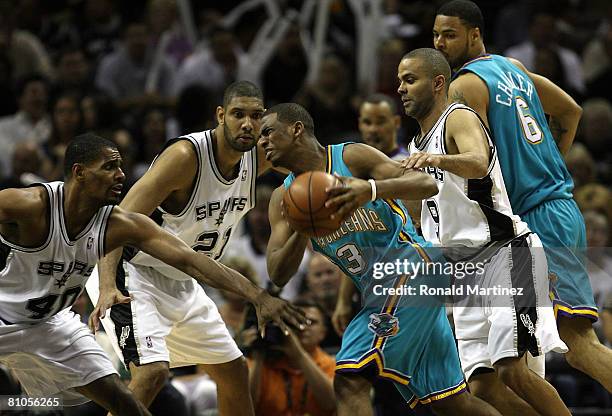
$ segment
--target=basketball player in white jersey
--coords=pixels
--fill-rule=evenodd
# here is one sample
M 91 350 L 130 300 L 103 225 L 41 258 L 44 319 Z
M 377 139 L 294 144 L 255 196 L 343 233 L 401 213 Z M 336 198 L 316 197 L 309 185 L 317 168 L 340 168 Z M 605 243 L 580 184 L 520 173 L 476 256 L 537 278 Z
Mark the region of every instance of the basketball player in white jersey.
M 98 260 L 106 253 L 126 244 L 138 248 L 171 264 L 202 282 L 234 291 L 249 299 L 257 298 L 262 291 L 238 273 L 194 251 L 179 239 L 164 231 L 146 216 L 107 205 L 118 201 L 125 176 L 121 169 L 121 156 L 112 142 L 90 134 L 76 137 L 67 147 L 64 165 L 66 181 L 34 185 L 28 188 L 2 190 L 0 197 L 0 361 L 15 373 L 26 393 L 31 396 L 61 395 L 64 405 L 77 405 L 91 399 L 116 415 L 150 415 L 146 407 L 139 403 L 119 379 L 111 363 L 88 329 L 69 309 L 82 291 Z M 279 314 L 295 316 L 291 307 L 284 301 L 264 295 L 266 302 L 260 309 L 260 318 L 269 318 Z
M 133 297 L 131 303 L 115 305 L 102 322 L 133 376 L 129 386 L 138 399 L 149 406 L 169 375 L 169 367 L 201 364 L 217 385 L 218 404 L 221 415 L 247 415 L 253 413 L 248 384 L 248 372 L 245 359 L 230 335 L 213 302 L 192 278 L 157 261 L 144 253 L 123 253 L 123 263 L 117 268 L 120 254 L 118 250 L 102 262 L 100 269 L 100 290 L 103 294 L 92 317 L 105 316 L 105 309 L 129 296 Z M 261 120 L 264 110 L 262 92 L 254 85 L 244 80 L 229 85 L 224 94 L 223 105 L 216 109 L 218 126 L 214 129 L 187 135 L 172 141 L 158 156 L 148 171 L 129 191 L 120 206 L 125 209 L 157 217 L 162 227 L 183 240 L 195 250 L 216 259 L 221 256 L 233 230 L 240 220 L 255 204 L 255 177 L 271 167 L 256 146 L 260 133 Z M 87 291 L 95 300 L 97 285 L 92 280 Z M 122 293 L 115 286 L 115 269 L 117 285 Z
M 420 126 L 420 132 L 410 144 L 410 156 L 405 163 L 406 168 L 423 169 L 435 179 L 439 190 L 438 194 L 422 202 L 421 226 L 425 239 L 448 249 L 449 257 L 461 258 L 461 262 L 483 263 L 485 272 L 465 277 L 463 290 L 473 286 L 514 288 L 516 295 L 496 296 L 472 296 L 468 303 L 456 301 L 453 311 L 459 353 L 466 379 L 472 383 L 484 374 L 494 372 L 515 393 L 507 393 L 505 387 L 497 394 L 503 397 L 488 398 L 503 414 L 546 415 L 570 415 L 553 386 L 541 378 L 527 366 L 527 355 L 543 360 L 545 353 L 551 351 L 566 352 L 567 348 L 558 336 L 551 302 L 548 296 L 548 271 L 545 256 L 539 239 L 520 218 L 512 213 L 494 146 L 477 114 L 467 106 L 455 103 L 447 107 L 447 94 L 451 71 L 443 55 L 432 48 L 415 49 L 403 57 L 398 68 L 399 90 L 406 114 L 416 119 Z

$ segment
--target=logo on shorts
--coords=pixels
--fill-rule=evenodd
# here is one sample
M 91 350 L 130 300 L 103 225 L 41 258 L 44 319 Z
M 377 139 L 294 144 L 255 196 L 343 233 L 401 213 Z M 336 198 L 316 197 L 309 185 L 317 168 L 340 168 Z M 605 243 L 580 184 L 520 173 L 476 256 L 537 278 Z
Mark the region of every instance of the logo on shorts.
M 129 335 L 130 331 L 130 326 L 126 326 L 122 327 L 121 333 L 119 341 L 119 345 L 122 349 L 125 348 L 126 344 L 126 341 Z
M 152 340 L 150 336 L 146 336 L 145 338 L 147 347 L 150 348 L 154 347 L 153 346 Z
M 93 247 L 94 237 L 89 236 L 91 237 L 88 238 L 87 245 L 87 249 L 91 249 Z
M 397 318 L 390 314 L 386 313 L 382 313 L 378 314 L 374 313 L 369 316 L 370 321 L 368 325 L 368 329 L 375 333 L 378 337 L 387 337 L 392 336 L 397 334 L 399 330 L 399 322 Z
M 248 171 L 247 170 L 243 170 L 241 176 L 241 181 L 246 181 L 248 173 Z
M 520 318 L 523 325 L 527 328 L 528 332 L 531 336 L 535 335 L 535 327 L 531 320 L 529 315 L 525 314 L 520 314 Z

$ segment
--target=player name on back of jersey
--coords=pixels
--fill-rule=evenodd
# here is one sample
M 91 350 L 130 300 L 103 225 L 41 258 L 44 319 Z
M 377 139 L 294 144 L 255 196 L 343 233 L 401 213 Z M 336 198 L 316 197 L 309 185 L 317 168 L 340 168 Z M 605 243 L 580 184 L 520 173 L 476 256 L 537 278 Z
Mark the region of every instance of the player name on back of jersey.
M 246 197 L 230 197 L 223 201 L 209 201 L 195 208 L 196 221 L 200 221 L 209 218 L 214 218 L 217 213 L 225 215 L 227 213 L 236 211 L 240 212 L 246 209 L 248 198 Z
M 496 102 L 506 106 L 511 107 L 512 105 L 515 90 L 525 93 L 531 99 L 534 89 L 534 87 L 530 80 L 527 79 L 517 72 L 508 71 L 500 75 L 503 81 L 498 81 L 497 86 L 497 90 L 501 92 L 501 94 L 496 94 Z

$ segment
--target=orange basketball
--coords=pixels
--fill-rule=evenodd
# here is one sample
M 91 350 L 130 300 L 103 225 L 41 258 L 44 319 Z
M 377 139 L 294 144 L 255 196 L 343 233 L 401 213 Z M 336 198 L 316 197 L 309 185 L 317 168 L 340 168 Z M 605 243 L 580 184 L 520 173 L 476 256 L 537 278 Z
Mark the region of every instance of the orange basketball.
M 338 179 L 332 175 L 319 171 L 311 171 L 299 175 L 285 192 L 283 197 L 284 205 L 284 215 L 293 229 L 303 234 L 313 237 L 321 237 L 330 234 L 340 228 L 343 220 L 339 218 L 331 219 L 330 216 L 336 209 L 324 207 L 329 196 L 325 189 L 338 185 Z

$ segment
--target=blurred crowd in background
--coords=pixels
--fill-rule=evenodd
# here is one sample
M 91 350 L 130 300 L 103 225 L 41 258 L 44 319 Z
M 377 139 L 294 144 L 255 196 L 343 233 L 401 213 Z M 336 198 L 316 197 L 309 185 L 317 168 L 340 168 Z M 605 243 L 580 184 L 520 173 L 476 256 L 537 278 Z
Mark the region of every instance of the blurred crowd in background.
M 215 107 L 221 104 L 224 88 L 235 80 L 248 79 L 263 89 L 266 107 L 290 100 L 303 104 L 313 116 L 316 136 L 323 144 L 363 140 L 366 133 L 359 123 L 361 103 L 371 93 L 383 93 L 397 101 L 397 65 L 405 52 L 418 47 L 432 47 L 432 28 L 436 10 L 443 1 L 419 0 L 263 0 L 259 1 L 97 0 L 0 0 L 0 189 L 62 179 L 63 154 L 67 143 L 81 132 L 92 131 L 117 143 L 122 153 L 128 186 L 141 176 L 168 139 L 215 126 Z M 612 197 L 612 8 L 607 0 L 476 0 L 485 15 L 485 43 L 489 52 L 518 58 L 529 70 L 544 75 L 566 90 L 584 109 L 576 142 L 565 159 L 575 181 L 575 197 L 585 217 L 589 248 L 589 271 L 601 318 L 596 328 L 603 341 L 612 346 Z M 331 325 L 341 273 L 334 265 L 317 255 L 305 257 L 300 272 L 280 294 L 307 306 L 316 301 L 322 326 L 309 340 L 332 358 L 341 341 Z M 281 179 L 273 175 L 262 180 L 257 190 L 257 207 L 248 214 L 241 233 L 230 244 L 226 261 L 263 287 L 271 287 L 266 271 L 265 252 L 270 231 L 266 209 L 273 189 Z M 567 404 L 575 408 L 595 407 L 612 409 L 612 397 L 597 385 L 565 364 L 563 357 L 552 354 L 547 373 Z M 214 383 L 196 375 L 177 375 L 172 394 L 195 414 L 214 414 Z M 227 324 L 245 346 L 245 304 L 225 293 L 212 294 Z M 402 114 L 396 140 L 405 148 L 419 127 Z M 85 319 L 90 306 L 85 298 L 76 307 Z M 373 7 L 378 14 L 374 20 L 363 19 Z M 325 4 L 325 18 L 319 10 Z M 0 387 L 9 385 L 0 379 Z

